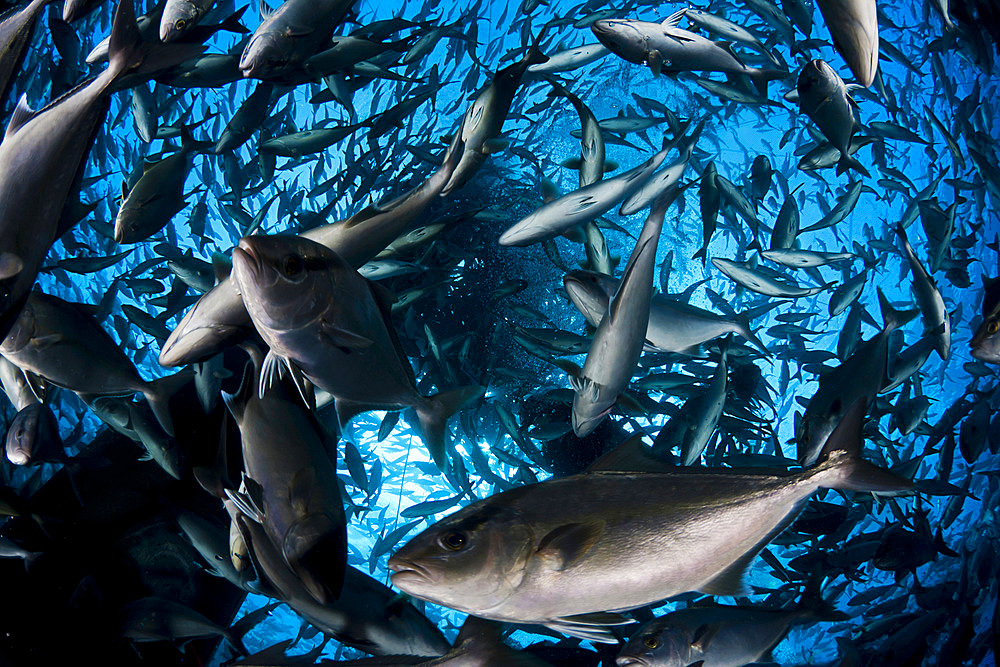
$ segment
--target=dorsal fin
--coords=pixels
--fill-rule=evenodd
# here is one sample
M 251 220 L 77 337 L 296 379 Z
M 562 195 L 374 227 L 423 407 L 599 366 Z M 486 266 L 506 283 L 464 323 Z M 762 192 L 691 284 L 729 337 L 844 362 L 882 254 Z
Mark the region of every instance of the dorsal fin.
M 667 17 L 660 25 L 664 28 L 674 28 L 678 26 L 680 21 L 686 14 L 686 8 L 677 11 Z
M 33 118 L 36 112 L 28 106 L 27 95 L 23 94 L 19 100 L 8 124 L 5 134 L 5 139 L 15 134 L 17 130 Z

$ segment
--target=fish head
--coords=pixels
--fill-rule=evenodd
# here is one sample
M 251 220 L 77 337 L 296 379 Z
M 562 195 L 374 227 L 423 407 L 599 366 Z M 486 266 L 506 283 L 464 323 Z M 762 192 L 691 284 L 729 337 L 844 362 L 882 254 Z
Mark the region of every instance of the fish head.
M 516 510 L 488 499 L 468 507 L 440 521 L 415 537 L 396 552 L 388 561 L 392 584 L 402 591 L 415 597 L 475 614 L 482 613 L 500 606 L 515 593 L 524 576 L 534 545 L 533 531 Z
M 1000 364 L 1000 313 L 994 312 L 979 326 L 970 342 L 971 354 L 975 359 L 989 363 Z
M 570 379 L 575 392 L 571 416 L 573 430 L 576 436 L 582 438 L 592 433 L 611 411 L 615 404 L 618 394 L 607 391 L 605 387 L 589 378 L 574 378 Z
M 321 604 L 327 604 L 338 598 L 342 589 L 347 558 L 346 522 L 343 517 L 332 516 L 326 512 L 314 512 L 300 518 L 291 525 L 285 534 L 282 546 L 282 553 L 287 563 L 315 600 Z
M 37 446 L 42 415 L 42 411 L 46 409 L 43 404 L 37 403 L 28 406 L 18 412 L 8 430 L 6 440 L 6 454 L 11 463 L 18 465 L 25 465 L 31 462 Z
M 270 236 L 256 235 L 241 239 L 232 256 L 233 262 L 232 276 L 255 325 L 277 331 L 296 329 L 316 320 L 334 300 L 338 272 L 351 269 L 334 252 L 313 241 L 295 236 Z
M 827 440 L 839 423 L 843 413 L 843 402 L 838 398 L 833 400 L 826 410 L 811 413 L 808 408 L 796 428 L 797 457 L 800 464 L 804 466 L 811 465 L 817 461 Z
M 387 655 L 440 656 L 448 652 L 451 647 L 444 635 L 430 620 L 411 603 L 405 593 L 390 598 L 383 607 L 383 622 L 371 625 L 369 629 L 372 641 Z M 364 604 L 371 604 L 366 600 Z
M 160 40 L 164 43 L 168 43 L 179 38 L 193 27 L 201 17 L 203 12 L 192 0 L 176 0 L 172 2 L 167 2 L 160 20 L 159 30 Z
M 622 19 L 602 19 L 593 23 L 591 27 L 592 31 L 601 44 L 620 57 L 634 63 L 641 63 L 646 60 L 649 36 L 636 26 L 636 22 Z
M 800 102 L 824 98 L 830 94 L 833 84 L 841 79 L 828 63 L 820 59 L 814 59 L 805 65 L 799 75 L 797 83 L 797 91 L 799 95 Z
M 0 330 L 7 333 L 0 346 L 0 351 L 14 353 L 21 351 L 29 344 L 35 335 L 37 314 L 29 294 L 21 300 L 21 305 L 13 303 L 13 290 L 3 283 L 7 282 L 0 279 Z
M 684 667 L 697 660 L 687 632 L 667 621 L 666 617 L 660 617 L 649 622 L 630 638 L 616 659 L 617 667 L 647 667 L 665 665 Z
M 596 272 L 578 270 L 566 274 L 563 279 L 564 287 L 570 300 L 591 325 L 597 326 L 607 310 L 611 294 L 615 290 L 613 285 L 608 292 L 608 277 Z
M 239 68 L 245 78 L 264 78 L 287 67 L 292 57 L 292 44 L 286 36 L 277 31 L 269 30 L 256 32 L 244 49 L 239 62 Z

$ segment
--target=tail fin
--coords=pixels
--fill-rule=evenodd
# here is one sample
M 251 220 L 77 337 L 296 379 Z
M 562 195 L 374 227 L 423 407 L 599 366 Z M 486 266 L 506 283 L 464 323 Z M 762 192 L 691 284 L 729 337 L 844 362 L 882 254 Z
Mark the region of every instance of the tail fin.
M 884 324 L 883 330 L 887 332 L 893 331 L 913 319 L 919 313 L 919 309 L 912 309 L 903 311 L 897 310 L 890 304 L 881 289 L 882 288 L 878 288 L 878 297 Z
M 822 477 L 819 481 L 820 486 L 834 489 L 893 494 L 905 493 L 912 490 L 913 483 L 860 458 L 861 451 L 864 441 L 863 428 L 868 405 L 867 398 L 860 398 L 851 405 L 827 440 L 820 455 L 821 464 L 815 468 Z
M 439 469 L 444 470 L 446 466 L 446 453 L 445 432 L 446 422 L 449 417 L 468 403 L 484 395 L 486 388 L 478 385 L 472 385 L 445 392 L 428 397 L 427 401 L 417 410 L 422 436 L 425 443 Z
M 749 326 L 749 313 L 743 312 L 736 315 L 735 321 L 739 328 L 738 333 L 755 346 L 765 354 L 770 355 L 770 352 Z
M 836 169 L 837 175 L 841 175 L 849 169 L 853 169 L 866 177 L 870 177 L 870 173 L 868 171 L 858 160 L 848 153 L 842 153 Z
M 136 20 L 134 8 L 134 0 L 119 0 L 114 16 L 109 42 L 109 65 L 108 70 L 112 79 L 116 79 L 122 74 L 138 66 L 142 62 L 144 55 L 141 45 L 142 40 Z
M 749 74 L 761 96 L 767 97 L 768 91 L 768 83 L 773 80 L 777 80 L 787 78 L 791 76 L 790 72 L 782 70 L 765 69 L 757 69 Z
M 193 372 L 186 370 L 148 383 L 142 392 L 146 398 L 153 413 L 166 434 L 172 437 L 174 435 L 173 422 L 169 407 L 169 401 L 177 391 L 193 377 Z

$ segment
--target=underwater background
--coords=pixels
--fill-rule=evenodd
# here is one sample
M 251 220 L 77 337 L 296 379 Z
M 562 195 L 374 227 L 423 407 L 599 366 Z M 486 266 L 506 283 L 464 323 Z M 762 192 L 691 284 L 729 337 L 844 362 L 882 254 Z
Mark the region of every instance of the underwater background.
M 754 30 L 792 75 L 770 83 L 766 99 L 738 83 L 743 102 L 714 95 L 690 73 L 658 75 L 611 53 L 556 77 L 599 118 L 653 118 L 640 129 L 606 133 L 607 179 L 640 164 L 669 140 L 703 122 L 658 243 L 655 289 L 731 318 L 742 312 L 769 354 L 734 335 L 726 408 L 704 457 L 706 465 L 794 464 L 796 415 L 816 391 L 821 367 L 836 365 L 851 337 L 869 339 L 883 329 L 877 289 L 898 309 L 915 308 L 911 270 L 895 228 L 902 221 L 919 260 L 930 269 L 950 317 L 950 355 L 930 352 L 916 373 L 874 399 L 865 457 L 924 483 L 917 496 L 877 500 L 832 519 L 830 505 L 858 508 L 834 490 L 821 493 L 805 511 L 822 526 L 790 530 L 802 539 L 778 537 L 748 572 L 754 592 L 736 603 L 789 602 L 819 567 L 825 574 L 821 596 L 846 617 L 793 628 L 769 658 L 779 664 L 996 664 L 999 422 L 996 365 L 972 358 L 969 341 L 984 319 L 984 280 L 999 275 L 997 52 L 985 17 L 954 11 L 955 29 L 946 29 L 936 2 L 880 3 L 879 80 L 853 92 L 862 126 L 857 157 L 871 175 L 801 167 L 800 159 L 825 139 L 796 103 L 784 99 L 805 62 L 821 57 L 849 83 L 853 78 L 811 2 L 812 31 L 784 33 L 746 1 L 698 6 Z M 540 33 L 543 54 L 597 42 L 589 26 L 599 17 L 663 21 L 686 4 L 650 2 L 356 1 L 337 35 L 380 26 L 372 41 L 396 44 L 367 71 L 274 85 L 269 111 L 245 143 L 221 153 L 198 149 L 183 182 L 184 203 L 163 229 L 136 243 L 115 243 L 113 227 L 125 182 L 137 178 L 143 163 L 180 148 L 182 133 L 213 144 L 261 82 L 227 71 L 211 82 L 171 74 L 109 96 L 109 110 L 85 165 L 77 224 L 51 246 L 36 288 L 69 301 L 99 305 L 104 327 L 147 380 L 174 373 L 157 362 L 164 341 L 200 293 L 166 264 L 199 257 L 209 280 L 243 235 L 301 232 L 403 194 L 432 174 L 469 104 L 498 70 L 516 61 Z M 466 185 L 429 203 L 393 256 L 392 275 L 367 274 L 397 295 L 391 318 L 422 394 L 472 383 L 487 389 L 448 422 L 450 466 L 441 473 L 405 412 L 368 411 L 352 419 L 339 435 L 337 468 L 347 506 L 348 563 L 389 586 L 388 558 L 410 538 L 464 505 L 515 486 L 577 473 L 635 432 L 653 439 L 690 396 L 698 395 L 717 367 L 719 339 L 687 354 L 646 351 L 633 377 L 631 403 L 620 407 L 589 437 L 574 437 L 569 414 L 570 381 L 557 356 L 582 364 L 593 328 L 565 296 L 563 274 L 604 263 L 620 275 L 647 213 L 605 215 L 600 225 L 606 256 L 589 260 L 583 243 L 563 237 L 522 248 L 498 246 L 499 234 L 542 205 L 544 192 L 577 190 L 580 116 L 546 79 L 528 72 L 519 86 L 497 147 Z M 286 655 L 310 654 L 310 660 L 362 658 L 366 654 L 312 629 L 290 607 L 205 573 L 214 568 L 184 541 L 175 518 L 196 504 L 222 515 L 219 501 L 199 491 L 192 471 L 218 433 L 234 432 L 218 394 L 238 392 L 244 358 L 229 354 L 214 372 L 220 389 L 205 412 L 192 395 L 173 400 L 174 438 L 185 462 L 178 481 L 142 457 L 144 445 L 117 434 L 72 391 L 50 387 L 47 395 L 65 450 L 63 461 L 1 466 L 4 485 L 18 506 L 0 533 L 33 554 L 2 561 L 6 589 L 0 652 L 10 664 L 50 664 L 69 649 L 116 664 L 228 664 L 235 654 L 225 641 L 130 644 L 121 631 L 121 601 L 151 595 L 182 601 L 225 626 L 267 607 L 241 640 L 250 654 L 292 639 Z M 8 119 L 22 93 L 36 110 L 92 73 L 84 58 L 110 31 L 113 7 L 106 2 L 67 24 L 58 2 L 42 12 L 3 112 Z M 767 245 L 783 205 L 797 207 L 802 249 L 854 253 L 850 260 L 800 271 L 758 261 L 799 284 L 829 288 L 798 299 L 769 298 L 735 285 L 710 260 L 748 261 Z M 706 240 L 699 190 L 708 163 L 753 201 L 753 223 L 725 201 Z M 349 127 L 331 146 L 301 156 L 263 150 L 264 141 L 304 129 Z M 888 375 L 925 332 L 919 316 L 888 338 Z M 453 641 L 466 614 L 411 599 Z M 248 35 L 224 29 L 207 37 L 208 53 L 239 53 Z M 505 640 L 516 648 L 539 642 L 579 643 L 521 627 Z M 927 397 L 926 412 L 906 436 L 896 426 L 916 396 Z M 848 282 L 862 286 L 855 304 L 832 314 L 830 299 Z M 437 26 L 449 26 L 420 58 L 404 61 L 407 50 Z M 218 24 L 243 6 L 222 0 L 202 22 Z M 261 20 L 257 5 L 236 17 L 251 33 Z M 333 431 L 338 417 L 329 405 L 316 414 Z M 691 597 L 651 608 L 655 615 L 686 606 Z M 743 48 L 744 62 L 762 67 L 768 60 Z M 604 647 L 600 658 L 613 665 L 615 651 Z M 8 425 L 18 410 L 5 406 Z

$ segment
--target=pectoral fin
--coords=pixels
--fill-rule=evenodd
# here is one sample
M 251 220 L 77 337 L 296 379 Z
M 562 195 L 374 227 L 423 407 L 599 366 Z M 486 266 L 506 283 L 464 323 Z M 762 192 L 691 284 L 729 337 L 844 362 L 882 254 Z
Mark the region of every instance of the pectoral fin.
M 603 533 L 606 525 L 604 521 L 598 520 L 589 522 L 565 524 L 554 529 L 542 538 L 537 549 L 536 554 L 552 564 L 552 570 L 561 571 L 574 564 L 590 550 Z

